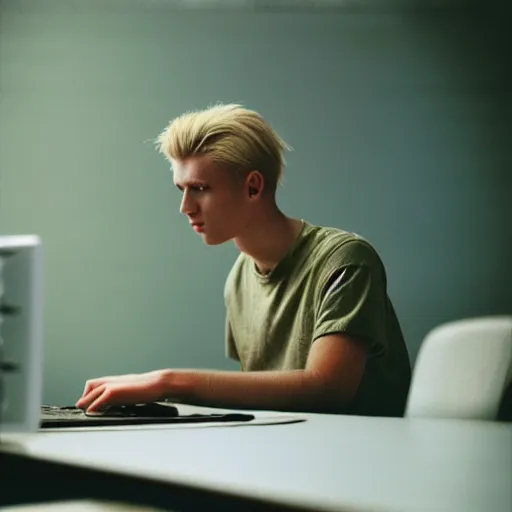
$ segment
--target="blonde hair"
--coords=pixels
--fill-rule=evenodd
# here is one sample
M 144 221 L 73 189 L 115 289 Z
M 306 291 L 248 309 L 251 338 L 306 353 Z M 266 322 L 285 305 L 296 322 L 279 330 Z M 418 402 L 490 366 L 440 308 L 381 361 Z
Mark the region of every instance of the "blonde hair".
M 156 141 L 159 151 L 165 155 L 169 161 L 180 160 L 193 156 L 209 155 L 218 163 L 231 167 L 242 173 L 257 169 L 265 178 L 265 189 L 274 191 L 281 180 L 285 164 L 284 151 L 291 149 L 262 117 L 259 113 L 249 110 L 238 104 L 217 104 L 203 110 L 187 112 L 174 119 L 159 136 Z

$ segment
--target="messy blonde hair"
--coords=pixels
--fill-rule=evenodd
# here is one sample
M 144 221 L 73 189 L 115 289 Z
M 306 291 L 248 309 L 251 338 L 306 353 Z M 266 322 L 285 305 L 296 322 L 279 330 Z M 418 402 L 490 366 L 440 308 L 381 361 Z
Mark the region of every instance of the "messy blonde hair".
M 262 117 L 259 113 L 245 108 L 238 104 L 218 104 L 203 110 L 187 112 L 174 119 L 159 136 L 156 141 L 159 151 L 165 155 L 169 161 L 185 159 L 192 156 L 210 155 L 214 161 L 232 168 L 240 174 L 256 169 L 264 176 L 266 191 L 274 191 L 281 180 L 285 163 L 283 153 L 290 148 Z

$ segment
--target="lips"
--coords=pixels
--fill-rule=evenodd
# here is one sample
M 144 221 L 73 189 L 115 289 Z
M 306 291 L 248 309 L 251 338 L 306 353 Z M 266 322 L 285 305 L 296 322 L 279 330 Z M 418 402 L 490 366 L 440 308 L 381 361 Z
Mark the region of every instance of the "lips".
M 192 223 L 191 225 L 193 229 L 197 232 L 203 232 L 204 230 L 204 223 Z

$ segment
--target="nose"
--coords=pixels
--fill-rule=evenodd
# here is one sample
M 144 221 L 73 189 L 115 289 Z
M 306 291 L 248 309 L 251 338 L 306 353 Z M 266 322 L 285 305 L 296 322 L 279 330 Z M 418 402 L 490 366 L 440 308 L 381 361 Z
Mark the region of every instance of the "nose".
M 183 194 L 183 195 L 180 207 L 180 212 L 185 215 L 191 215 L 197 212 L 197 205 L 194 201 L 189 192 L 189 191 L 186 190 Z

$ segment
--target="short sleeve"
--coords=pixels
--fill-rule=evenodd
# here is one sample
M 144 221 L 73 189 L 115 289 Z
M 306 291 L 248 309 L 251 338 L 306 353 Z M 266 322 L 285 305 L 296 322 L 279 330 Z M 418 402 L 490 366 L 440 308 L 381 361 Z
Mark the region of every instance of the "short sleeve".
M 226 357 L 239 361 L 239 356 L 237 351 L 235 342 L 230 323 L 228 315 L 226 315 L 225 326 L 225 353 Z
M 386 312 L 387 296 L 385 278 L 382 265 L 376 254 L 370 254 L 370 258 L 365 256 L 366 250 L 360 251 L 356 257 L 340 258 L 337 264 L 329 266 L 329 272 L 321 287 L 319 300 L 315 317 L 315 326 L 313 340 L 329 334 L 344 333 L 358 337 L 368 342 L 372 352 L 379 352 L 386 347 Z

